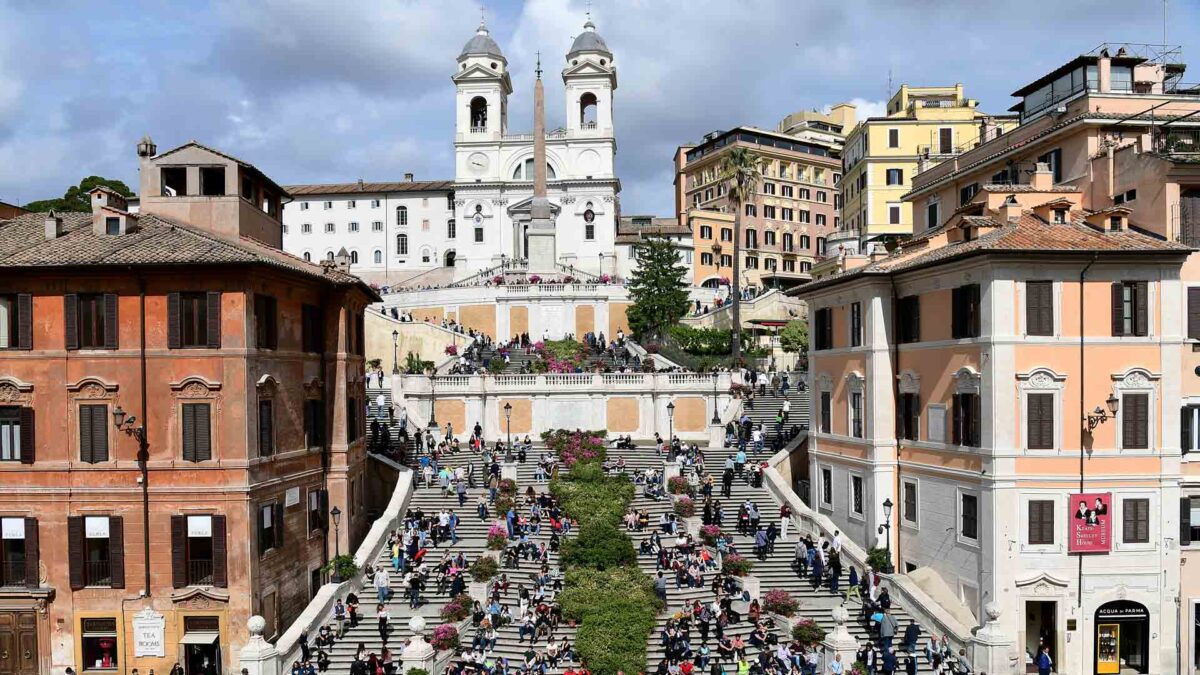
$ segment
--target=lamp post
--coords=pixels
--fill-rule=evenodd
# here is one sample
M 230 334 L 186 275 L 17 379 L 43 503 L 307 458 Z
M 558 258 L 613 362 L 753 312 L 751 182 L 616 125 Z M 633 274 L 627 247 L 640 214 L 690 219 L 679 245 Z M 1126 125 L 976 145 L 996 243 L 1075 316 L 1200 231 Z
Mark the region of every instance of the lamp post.
M 1106 401 L 1107 410 L 1097 406 L 1092 413 L 1086 416 L 1085 419 L 1089 434 L 1093 431 L 1095 427 L 1109 419 L 1114 419 L 1119 407 L 1119 399 L 1111 392 Z
M 431 400 L 430 419 L 427 427 L 431 430 L 435 430 L 439 427 L 436 418 L 435 391 L 436 371 L 432 371 L 430 374 Z
M 599 262 L 598 263 L 598 270 L 597 277 L 603 275 L 603 267 L 604 253 L 600 252 L 598 255 Z
M 151 593 L 149 505 L 148 478 L 148 444 L 144 423 L 138 426 L 136 417 L 131 415 L 127 416 L 124 410 L 118 405 L 112 412 L 114 428 L 137 440 L 138 446 L 137 461 L 140 473 L 143 503 L 144 574 L 144 593 L 148 598 Z M 142 404 L 143 414 L 146 415 L 146 398 L 143 390 Z M 145 385 L 145 369 L 143 361 L 142 381 Z
M 335 505 L 331 510 L 330 513 L 335 529 L 335 563 L 333 567 L 332 583 L 339 583 L 342 581 L 337 563 L 337 558 L 340 557 L 340 522 L 342 513 L 339 507 Z
M 670 402 L 666 407 L 668 415 L 669 425 L 668 445 L 671 446 L 673 439 L 673 417 L 675 406 L 673 402 Z
M 511 416 L 512 408 L 511 403 L 506 403 L 503 408 L 506 421 L 506 430 L 507 436 L 505 462 L 512 462 L 513 458 L 511 440 Z
M 711 424 L 716 425 L 720 425 L 720 417 L 718 407 L 718 394 L 717 390 L 718 380 L 718 373 L 714 370 L 711 374 L 713 389 L 713 416 L 711 420 Z
M 887 574 L 892 574 L 895 570 L 892 560 L 891 545 L 890 547 L 891 539 L 890 534 L 891 524 L 890 519 L 894 505 L 888 496 L 885 500 L 882 505 L 884 513 L 884 522 L 882 526 L 885 529 L 886 537 L 885 541 L 887 554 L 887 561 L 883 572 Z
M 398 364 L 398 341 L 399 335 L 398 330 L 394 330 L 392 334 L 393 340 L 393 364 L 392 375 L 398 375 L 400 371 Z

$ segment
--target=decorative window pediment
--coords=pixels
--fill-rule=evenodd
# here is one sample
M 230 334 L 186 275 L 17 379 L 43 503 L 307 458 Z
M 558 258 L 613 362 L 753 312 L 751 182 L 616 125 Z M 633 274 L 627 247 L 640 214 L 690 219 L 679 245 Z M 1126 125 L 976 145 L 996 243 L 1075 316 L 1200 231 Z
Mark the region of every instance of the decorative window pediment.
M 903 394 L 920 394 L 920 375 L 911 370 L 905 370 L 899 375 L 898 382 L 899 391 Z
M 1160 379 L 1160 375 L 1152 373 L 1146 369 L 1140 368 L 1132 368 L 1122 373 L 1113 373 L 1112 377 L 1114 384 L 1114 388 L 1120 390 L 1143 390 L 1154 389 L 1156 381 Z
M 1018 373 L 1017 377 L 1020 384 L 1021 388 L 1029 390 L 1062 390 L 1065 385 L 1066 376 L 1059 374 L 1048 368 L 1037 368 L 1027 373 Z
M 980 393 L 981 383 L 981 375 L 977 370 L 969 366 L 964 366 L 955 373 L 955 378 L 956 392 L 962 394 L 976 394 Z
M 817 387 L 819 391 L 833 391 L 833 378 L 827 373 L 821 373 L 817 378 Z

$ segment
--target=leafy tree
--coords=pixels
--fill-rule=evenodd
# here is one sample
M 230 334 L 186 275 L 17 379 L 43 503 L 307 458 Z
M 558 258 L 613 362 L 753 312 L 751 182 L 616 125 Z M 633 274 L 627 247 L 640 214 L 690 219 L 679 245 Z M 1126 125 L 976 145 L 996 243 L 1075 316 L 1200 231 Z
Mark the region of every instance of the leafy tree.
M 686 314 L 689 306 L 688 294 L 683 280 L 687 270 L 680 262 L 679 255 L 673 244 L 665 238 L 654 237 L 634 245 L 635 254 L 638 264 L 629 281 L 629 293 L 633 303 L 627 311 L 630 327 L 640 337 L 659 336 Z
M 131 197 L 134 192 L 122 181 L 93 175 L 85 178 L 77 185 L 69 187 L 63 197 L 36 201 L 25 204 L 24 209 L 34 212 L 46 212 L 52 210 L 60 212 L 90 212 L 91 206 L 89 192 L 97 186 L 106 186 L 126 197 Z
M 807 353 L 809 340 L 808 335 L 808 325 L 807 321 L 801 320 L 792 320 L 787 323 L 779 333 L 780 343 L 781 348 L 786 352 L 795 353 Z
M 732 305 L 731 311 L 732 327 L 731 338 L 733 358 L 735 362 L 741 357 L 740 289 L 742 224 L 744 204 L 752 198 L 762 177 L 764 160 L 761 156 L 745 147 L 735 146 L 722 159 L 720 165 L 721 178 L 728 185 L 728 200 L 734 215 L 734 243 L 731 293 Z

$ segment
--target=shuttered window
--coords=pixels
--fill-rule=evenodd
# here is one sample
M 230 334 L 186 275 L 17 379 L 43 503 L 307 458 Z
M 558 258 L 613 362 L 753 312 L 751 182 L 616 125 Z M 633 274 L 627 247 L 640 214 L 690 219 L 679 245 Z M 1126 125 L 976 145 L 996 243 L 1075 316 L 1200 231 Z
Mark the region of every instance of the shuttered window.
M 862 346 L 863 341 L 862 302 L 855 302 L 850 304 L 850 347 Z
M 952 289 L 952 336 L 957 339 L 978 337 L 980 333 L 980 286 L 975 283 Z
M 65 345 L 68 350 L 83 349 L 117 349 L 117 294 L 66 294 L 64 298 L 64 313 Z
M 1200 450 L 1200 406 L 1194 405 L 1189 405 L 1181 407 L 1181 449 L 1184 455 Z
M 1123 533 L 1122 542 L 1127 543 L 1149 543 L 1149 499 L 1141 498 L 1122 500 L 1122 525 Z
M 325 414 L 324 401 L 317 399 L 304 401 L 304 430 L 306 442 L 306 447 L 322 447 L 325 442 Z
M 34 411 L 32 407 L 0 406 L 0 462 L 19 462 L 23 464 L 34 464 Z
M 961 494 L 960 509 L 960 532 L 961 536 L 967 539 L 978 540 L 979 525 L 978 518 L 978 496 L 966 494 Z
M 93 463 L 108 461 L 109 457 L 108 440 L 108 427 L 109 423 L 108 406 L 104 404 L 87 404 L 79 406 L 79 438 L 80 462 Z
M 831 392 L 820 392 L 820 409 L 819 430 L 823 433 L 831 433 Z
M 1051 449 L 1055 448 L 1054 427 L 1054 407 L 1055 396 L 1051 393 L 1028 393 L 1027 398 L 1027 447 L 1031 449 Z
M 904 393 L 899 395 L 897 416 L 898 428 L 898 436 L 903 439 L 912 440 L 917 440 L 919 436 L 920 414 L 918 395 L 913 393 Z
M 897 338 L 900 343 L 912 343 L 920 341 L 920 309 L 919 296 L 908 296 L 898 299 L 897 304 L 897 315 L 895 319 L 898 333 Z
M 1028 543 L 1032 545 L 1051 545 L 1055 543 L 1054 523 L 1055 503 L 1051 500 L 1030 500 L 1028 504 Z
M 965 446 L 977 447 L 981 446 L 980 421 L 981 410 L 980 403 L 980 397 L 975 393 L 954 394 L 952 401 L 952 443 Z
M 269 456 L 274 454 L 275 450 L 273 422 L 273 402 L 269 399 L 263 399 L 259 401 L 258 412 L 258 422 L 259 452 L 260 456 Z
M 1026 289 L 1026 334 L 1032 336 L 1052 336 L 1054 332 L 1053 309 L 1053 282 L 1047 281 L 1030 281 L 1025 283 Z
M 284 540 L 283 535 L 283 511 L 282 506 L 278 501 L 260 506 L 257 531 L 260 556 L 274 549 L 282 548 Z
M 192 516 L 174 515 L 171 519 L 171 548 L 173 587 L 178 588 L 195 585 L 227 586 L 227 567 L 226 518 L 222 515 L 196 515 Z
M 905 522 L 915 524 L 918 522 L 918 486 L 915 482 L 903 481 L 902 500 L 902 516 Z
M 302 343 L 304 352 L 317 353 L 324 351 L 324 324 L 323 313 L 319 307 L 305 303 L 302 307 Z
M 1189 287 L 1187 297 L 1187 335 L 1189 339 L 1200 340 L 1200 287 Z
M 278 345 L 277 314 L 277 302 L 274 297 L 255 294 L 255 321 L 256 347 L 260 349 L 276 349 Z
M 125 588 L 123 537 L 123 520 L 119 517 L 95 516 L 68 517 L 67 537 L 69 565 L 69 582 L 73 590 L 89 587 Z
M 172 348 L 220 348 L 221 344 L 220 315 L 221 301 L 221 293 L 217 292 L 168 293 L 168 345 Z
M 182 407 L 182 454 L 185 461 L 198 462 L 212 460 L 211 441 L 211 408 L 209 403 L 184 403 Z
M 814 348 L 817 350 L 831 349 L 833 347 L 832 314 L 832 308 L 823 308 L 816 311 L 814 321 L 815 325 Z
M 1112 336 L 1148 336 L 1148 281 L 1113 282 L 1111 292 L 1112 314 Z
M 1149 394 L 1124 394 L 1121 399 L 1122 449 L 1147 449 L 1149 445 Z
M 9 350 L 27 350 L 32 348 L 32 296 L 28 294 L 9 294 L 0 296 L 0 349 Z

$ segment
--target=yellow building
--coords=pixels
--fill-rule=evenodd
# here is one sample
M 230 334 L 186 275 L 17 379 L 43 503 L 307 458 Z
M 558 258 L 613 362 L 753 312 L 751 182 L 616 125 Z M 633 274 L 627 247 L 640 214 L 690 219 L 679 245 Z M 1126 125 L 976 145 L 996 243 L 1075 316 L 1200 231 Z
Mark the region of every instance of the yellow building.
M 1018 121 L 1016 115 L 989 115 L 977 110 L 977 100 L 966 98 L 961 84 L 944 87 L 914 87 L 903 84 L 887 103 L 887 116 L 865 118 L 847 135 L 843 152 L 842 211 L 841 227 L 828 240 L 832 251 L 839 245 L 855 252 L 867 241 L 912 233 L 914 226 L 911 205 L 902 201 L 902 196 L 908 192 L 915 174 L 1015 127 Z

